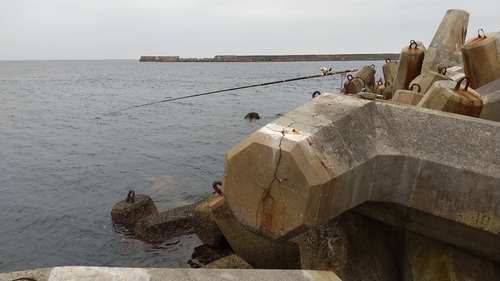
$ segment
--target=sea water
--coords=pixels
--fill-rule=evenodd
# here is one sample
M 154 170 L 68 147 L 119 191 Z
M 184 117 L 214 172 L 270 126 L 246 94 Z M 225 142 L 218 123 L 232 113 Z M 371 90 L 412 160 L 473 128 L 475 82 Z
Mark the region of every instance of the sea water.
M 319 74 L 321 67 L 332 67 L 333 72 L 374 63 L 380 77 L 382 62 L 285 62 L 233 63 L 140 63 L 135 60 L 100 60 L 96 61 L 0 61 L 0 272 L 46 267 L 74 265 L 134 267 L 186 267 L 195 247 L 202 244 L 194 234 L 172 239 L 160 243 L 148 244 L 135 239 L 131 233 L 111 222 L 110 212 L 114 204 L 125 198 L 129 190 L 151 196 L 160 212 L 202 200 L 212 193 L 212 181 L 222 180 L 226 151 L 269 122 L 310 100 L 313 92 L 339 92 L 342 76 L 329 76 L 237 90 L 145 106 L 119 112 L 115 111 L 137 105 L 182 96 Z M 251 121 L 243 119 L 248 112 L 257 112 L 262 119 Z

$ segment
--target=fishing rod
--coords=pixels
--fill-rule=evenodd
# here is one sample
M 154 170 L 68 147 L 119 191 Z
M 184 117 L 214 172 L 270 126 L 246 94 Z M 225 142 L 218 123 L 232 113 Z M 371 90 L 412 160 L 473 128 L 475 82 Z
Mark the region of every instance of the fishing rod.
M 342 74 L 358 71 L 359 70 L 355 68 L 346 70 L 331 72 L 331 69 L 321 68 L 322 74 L 305 76 L 303 77 L 294 78 L 275 81 L 258 84 L 237 87 L 196 94 L 166 99 L 138 105 L 111 112 L 102 116 L 103 117 L 108 116 L 112 114 L 128 110 L 135 108 L 147 106 L 160 103 L 190 98 L 218 93 L 237 90 L 249 88 L 269 85 L 300 80 L 315 78 L 333 75 Z M 96 119 L 100 119 L 100 117 L 96 117 Z

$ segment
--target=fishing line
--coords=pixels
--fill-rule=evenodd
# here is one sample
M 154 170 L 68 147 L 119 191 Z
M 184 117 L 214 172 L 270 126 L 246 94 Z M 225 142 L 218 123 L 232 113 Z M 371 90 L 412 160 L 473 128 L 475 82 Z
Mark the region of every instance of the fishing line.
M 120 112 L 140 107 L 148 106 L 150 105 L 167 102 L 196 97 L 218 93 L 237 90 L 249 88 L 269 85 L 294 81 L 315 78 L 333 75 L 342 74 L 358 71 L 358 69 L 351 69 L 339 71 L 331 72 L 330 73 L 331 69 L 321 68 L 322 74 L 306 76 L 302 77 L 288 79 L 269 82 L 251 85 L 237 87 L 196 94 L 166 99 L 138 105 L 111 112 L 102 116 L 103 117 Z M 102 117 L 95 117 L 96 119 L 100 119 Z

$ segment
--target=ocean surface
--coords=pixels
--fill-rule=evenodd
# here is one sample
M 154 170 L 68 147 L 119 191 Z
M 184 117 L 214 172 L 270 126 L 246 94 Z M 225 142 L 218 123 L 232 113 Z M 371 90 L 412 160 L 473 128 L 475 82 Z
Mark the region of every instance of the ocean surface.
M 163 211 L 203 200 L 212 193 L 211 182 L 222 179 L 226 151 L 269 122 L 310 100 L 313 92 L 339 92 L 341 81 L 340 75 L 283 83 L 203 96 L 141 107 L 105 115 L 124 108 L 165 99 L 318 74 L 321 67 L 331 67 L 334 71 L 374 64 L 379 78 L 384 61 L 231 63 L 140 63 L 136 60 L 99 60 L 95 61 L 0 61 L 0 272 L 46 267 L 73 265 L 135 267 L 187 267 L 195 247 L 202 245 L 195 234 L 172 239 L 162 243 L 148 244 L 135 239 L 132 234 L 111 221 L 110 212 L 114 204 L 125 198 L 129 189 L 151 196 L 159 210 Z M 243 118 L 248 112 L 258 112 L 261 120 L 249 121 Z

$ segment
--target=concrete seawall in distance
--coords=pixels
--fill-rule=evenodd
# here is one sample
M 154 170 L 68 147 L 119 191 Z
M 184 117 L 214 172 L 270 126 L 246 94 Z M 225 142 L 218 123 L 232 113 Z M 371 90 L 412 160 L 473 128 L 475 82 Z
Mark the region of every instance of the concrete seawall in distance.
M 218 55 L 212 58 L 181 58 L 178 56 L 140 56 L 140 62 L 285 62 L 308 61 L 355 61 L 384 60 L 389 59 L 394 60 L 398 60 L 400 55 L 399 53 L 381 53 L 377 54 L 319 54 L 297 55 Z

